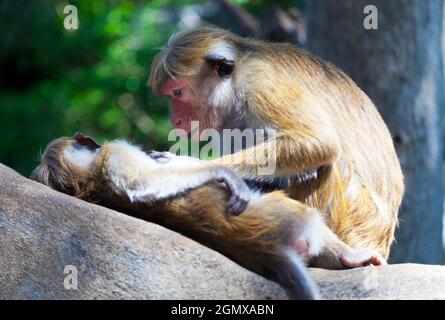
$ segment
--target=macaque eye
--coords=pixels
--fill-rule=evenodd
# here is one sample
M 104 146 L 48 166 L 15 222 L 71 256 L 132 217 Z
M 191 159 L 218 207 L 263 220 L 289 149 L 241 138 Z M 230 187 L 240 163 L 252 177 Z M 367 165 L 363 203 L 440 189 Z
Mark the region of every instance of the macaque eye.
M 180 89 L 175 89 L 173 92 L 173 96 L 177 97 L 182 95 L 182 89 L 178 88 Z
M 227 78 L 231 75 L 233 71 L 235 66 L 235 62 L 232 60 L 228 60 L 222 56 L 215 54 L 211 54 L 207 56 L 206 55 L 205 60 L 212 68 L 218 75 L 219 77 L 223 79 Z

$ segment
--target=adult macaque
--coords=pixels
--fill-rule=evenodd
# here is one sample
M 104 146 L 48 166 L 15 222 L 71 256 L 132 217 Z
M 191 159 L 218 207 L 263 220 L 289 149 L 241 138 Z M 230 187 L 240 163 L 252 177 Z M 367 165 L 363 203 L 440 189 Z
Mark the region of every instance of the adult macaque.
M 304 299 L 314 299 L 319 297 L 317 288 L 309 276 L 303 262 L 335 247 L 342 255 L 332 260 L 339 268 L 345 265 L 354 266 L 382 261 L 378 255 L 369 260 L 371 253 L 364 251 L 356 251 L 341 242 L 324 223 L 316 210 L 287 197 L 280 191 L 265 194 L 249 191 L 244 181 L 224 167 L 208 168 L 206 162 L 165 152 L 144 153 L 138 148 L 123 141 L 108 142 L 101 146 L 90 138 L 77 133 L 74 139 L 61 138 L 53 141 L 44 152 L 41 165 L 34 171 L 32 178 L 64 193 L 118 210 L 146 220 L 155 222 L 182 233 L 222 253 L 243 266 L 281 284 L 288 291 L 291 298 Z M 245 208 L 241 215 L 227 213 L 229 204 L 229 212 L 238 213 Z
M 209 167 L 222 165 L 233 170 L 242 177 L 253 178 L 264 164 L 257 162 L 255 155 L 271 149 L 271 143 L 276 143 L 276 171 L 272 177 L 290 177 L 289 190 L 291 197 L 299 201 L 299 210 L 303 211 L 315 208 L 338 237 L 352 248 L 376 250 L 387 259 L 393 241 L 398 211 L 404 190 L 403 176 L 390 134 L 373 103 L 348 76 L 331 64 L 289 44 L 267 43 L 261 41 L 241 38 L 226 31 L 214 28 L 199 28 L 174 35 L 153 61 L 150 78 L 150 84 L 155 93 L 171 98 L 173 107 L 171 119 L 173 125 L 190 133 L 192 120 L 199 121 L 200 129 L 214 128 L 219 130 L 229 128 L 276 129 L 275 140 L 265 142 L 230 155 L 208 162 Z M 340 253 L 337 248 L 331 247 L 326 253 L 312 259 L 311 265 L 328 268 L 338 268 L 337 257 Z M 374 260 L 374 252 L 363 261 Z M 307 175 L 309 179 L 296 179 Z

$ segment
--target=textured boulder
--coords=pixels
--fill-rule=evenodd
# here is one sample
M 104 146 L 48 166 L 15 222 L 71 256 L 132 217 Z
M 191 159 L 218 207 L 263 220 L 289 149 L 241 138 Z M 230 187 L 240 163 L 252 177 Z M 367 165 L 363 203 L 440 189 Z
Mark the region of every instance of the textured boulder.
M 285 299 L 286 295 L 279 286 L 239 266 L 222 255 L 170 230 L 123 214 L 64 195 L 22 177 L 0 163 L 0 298 L 5 299 L 266 299 Z M 311 273 L 320 286 L 323 296 L 328 299 L 400 299 L 445 299 L 445 267 L 407 264 L 339 271 L 312 269 Z

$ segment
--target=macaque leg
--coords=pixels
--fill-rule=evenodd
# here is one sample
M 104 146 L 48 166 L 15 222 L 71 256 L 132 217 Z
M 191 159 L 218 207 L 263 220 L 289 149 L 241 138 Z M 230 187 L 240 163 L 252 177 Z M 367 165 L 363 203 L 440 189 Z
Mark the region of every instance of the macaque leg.
M 341 240 L 324 224 L 322 233 L 324 238 L 325 248 L 318 255 L 310 257 L 308 261 L 308 266 L 329 269 L 340 269 L 361 267 L 371 265 L 375 265 L 375 266 L 387 264 L 386 261 L 378 251 L 369 249 L 353 249 Z
M 279 199 L 274 199 L 275 195 L 273 193 L 263 196 L 263 201 L 279 203 L 280 209 L 276 208 L 267 214 L 274 216 L 278 215 L 279 210 L 286 212 L 293 215 L 294 219 L 304 226 L 299 232 L 297 237 L 293 238 L 291 246 L 302 257 L 307 260 L 309 266 L 330 269 L 340 269 L 360 267 L 371 265 L 382 265 L 386 264 L 385 259 L 375 250 L 364 249 L 362 250 L 353 249 L 337 237 L 337 235 L 322 221 L 320 213 L 315 209 L 287 197 L 282 197 Z

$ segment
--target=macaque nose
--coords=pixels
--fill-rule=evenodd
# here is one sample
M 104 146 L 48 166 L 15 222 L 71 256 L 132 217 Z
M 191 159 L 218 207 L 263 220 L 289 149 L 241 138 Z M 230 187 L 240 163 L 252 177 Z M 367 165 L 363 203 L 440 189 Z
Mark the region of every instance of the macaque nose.
M 177 127 L 181 125 L 182 121 L 183 120 L 178 120 L 175 122 L 175 126 Z
M 178 88 L 180 89 L 177 89 L 173 90 L 173 96 L 176 96 L 177 97 L 182 95 L 182 89 Z

